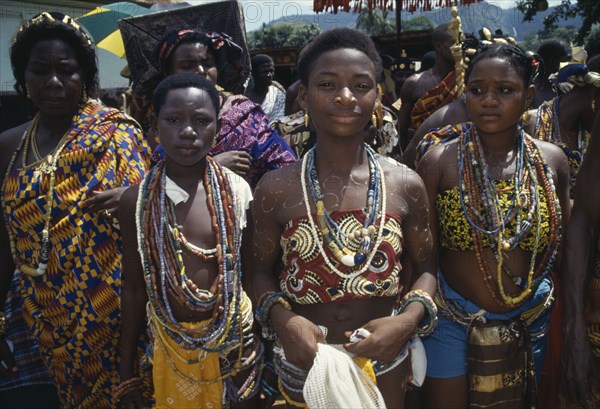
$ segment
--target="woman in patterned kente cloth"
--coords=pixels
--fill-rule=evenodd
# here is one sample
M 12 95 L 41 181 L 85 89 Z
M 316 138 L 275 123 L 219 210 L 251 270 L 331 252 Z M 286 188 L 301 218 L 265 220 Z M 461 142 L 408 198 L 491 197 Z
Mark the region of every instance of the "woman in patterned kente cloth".
M 438 327 L 424 342 L 428 359 L 427 378 L 425 382 L 425 407 L 531 407 L 535 405 L 536 377 L 542 367 L 552 296 L 552 273 L 560 248 L 561 228 L 569 216 L 568 165 L 563 153 L 556 145 L 532 139 L 519 125 L 520 117 L 533 96 L 531 59 L 517 46 L 503 45 L 489 48 L 475 58 L 466 73 L 466 107 L 473 124 L 454 140 L 434 148 L 423 157 L 417 169 L 426 184 L 430 207 L 430 222 L 435 240 L 439 240 L 438 292 L 435 299 L 439 313 Z
M 61 407 L 112 408 L 111 387 L 117 382 L 118 334 L 120 318 L 120 236 L 110 214 L 89 211 L 86 200 L 96 192 L 140 182 L 149 164 L 149 150 L 135 121 L 116 110 L 104 107 L 92 100 L 97 90 L 97 69 L 95 51 L 89 38 L 70 17 L 57 13 L 41 13 L 22 25 L 13 40 L 11 58 L 17 93 L 27 97 L 39 111 L 33 120 L 3 133 L 0 138 L 0 169 L 7 169 L 2 186 L 2 208 L 5 221 L 0 229 L 0 251 L 3 270 L 0 290 L 1 306 L 6 295 L 6 290 L 15 269 L 22 275 L 20 284 L 24 318 L 38 342 L 41 353 L 59 393 Z
M 565 244 L 564 271 L 569 273 L 569 278 L 564 282 L 565 296 L 564 344 L 562 358 L 563 367 L 560 372 L 566 385 L 564 399 L 561 403 L 561 407 L 576 408 L 600 408 L 600 242 L 598 234 L 600 230 L 600 157 L 600 113 L 597 113 L 589 145 L 578 175 L 572 214 L 569 224 Z
M 393 160 L 376 154 L 364 141 L 380 99 L 376 88 L 382 63 L 371 40 L 366 34 L 349 29 L 333 29 L 318 36 L 302 52 L 298 65 L 302 83 L 299 94 L 301 104 L 316 130 L 316 145 L 305 154 L 302 161 L 267 174 L 259 182 L 253 203 L 254 229 L 254 255 L 251 281 L 258 301 L 256 314 L 266 338 L 275 341 L 274 362 L 279 383 L 265 386 L 266 392 L 276 393 L 278 389 L 291 406 L 331 407 L 402 407 L 409 368 L 408 349 L 418 350 L 421 344 L 416 335 L 426 334 L 435 327 L 435 306 L 431 298 L 435 290 L 433 244 L 427 223 L 428 207 L 423 182 L 415 173 Z M 413 268 L 414 277 L 406 277 L 399 262 L 405 250 Z M 336 371 L 326 370 L 328 361 L 338 365 Z M 419 371 L 414 371 L 415 384 L 419 379 Z

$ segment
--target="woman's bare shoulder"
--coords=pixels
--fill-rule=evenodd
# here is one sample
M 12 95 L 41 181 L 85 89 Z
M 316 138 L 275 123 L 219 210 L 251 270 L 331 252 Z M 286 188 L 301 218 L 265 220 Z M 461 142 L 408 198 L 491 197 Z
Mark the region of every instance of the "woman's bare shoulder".
M 30 121 L 16 127 L 3 131 L 0 135 L 0 165 L 4 170 L 9 162 L 12 155 L 17 148 L 21 140 L 24 133 L 27 129 L 30 123 Z

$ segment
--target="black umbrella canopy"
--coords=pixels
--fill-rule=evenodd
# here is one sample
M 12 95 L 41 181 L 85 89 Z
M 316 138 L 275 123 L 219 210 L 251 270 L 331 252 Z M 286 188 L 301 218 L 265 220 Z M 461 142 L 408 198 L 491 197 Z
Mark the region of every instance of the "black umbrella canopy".
M 217 52 L 222 54 L 216 56 L 218 73 L 218 84 L 226 90 L 235 93 L 242 93 L 244 83 L 250 72 L 250 56 L 246 41 L 246 33 L 242 8 L 237 0 L 229 0 L 206 3 L 196 6 L 178 8 L 125 19 L 119 21 L 119 27 L 122 35 L 134 90 L 135 92 L 144 93 L 152 89 L 161 76 L 157 62 L 154 58 L 154 50 L 159 41 L 171 30 L 179 28 L 191 28 L 200 27 L 208 32 L 224 33 L 231 37 L 232 41 L 241 47 L 241 55 L 233 53 L 224 46 Z

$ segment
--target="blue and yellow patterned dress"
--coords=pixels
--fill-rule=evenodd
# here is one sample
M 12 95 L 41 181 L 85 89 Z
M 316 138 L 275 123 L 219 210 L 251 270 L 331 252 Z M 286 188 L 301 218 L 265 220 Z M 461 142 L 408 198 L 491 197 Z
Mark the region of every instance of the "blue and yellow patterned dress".
M 51 210 L 50 231 L 51 248 L 46 273 L 40 276 L 21 274 L 21 293 L 24 317 L 38 342 L 42 356 L 58 389 L 62 407 L 71 407 L 112 408 L 111 388 L 118 380 L 118 343 L 120 326 L 121 242 L 119 231 L 109 220 L 87 210 L 81 206 L 82 201 L 90 197 L 93 192 L 139 183 L 148 169 L 150 157 L 149 149 L 136 122 L 119 111 L 91 103 L 80 108 L 65 136 L 65 146 L 60 153 L 56 164 L 53 203 Z M 47 194 L 51 178 L 40 169 L 45 160 L 23 167 L 16 163 L 7 172 L 3 193 L 3 205 L 15 263 L 18 270 L 24 271 L 24 266 L 38 266 L 41 243 L 41 235 L 45 222 Z

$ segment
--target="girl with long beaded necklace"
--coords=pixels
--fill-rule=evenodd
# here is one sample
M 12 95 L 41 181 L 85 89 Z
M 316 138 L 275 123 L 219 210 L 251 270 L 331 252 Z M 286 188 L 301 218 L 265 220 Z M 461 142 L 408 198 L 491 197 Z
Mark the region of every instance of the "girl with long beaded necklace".
M 143 318 L 145 309 L 153 345 L 152 357 L 155 395 L 157 406 L 184 408 L 210 403 L 217 406 L 235 404 L 256 395 L 262 359 L 262 345 L 252 334 L 252 306 L 242 287 L 241 254 L 244 205 L 251 197 L 249 186 L 205 155 L 213 141 L 217 127 L 218 98 L 214 86 L 203 78 L 193 74 L 178 74 L 163 80 L 155 92 L 154 103 L 156 111 L 155 127 L 167 154 L 166 159 L 158 163 L 138 187 L 125 192 L 123 213 L 119 212 L 125 244 L 124 253 L 129 266 L 124 268 L 123 323 L 132 323 Z M 133 374 L 134 345 L 141 329 L 138 324 L 130 328 L 124 325 L 122 346 L 124 358 L 121 367 L 121 383 L 114 394 L 125 405 L 140 398 L 141 382 Z M 233 381 L 239 372 L 243 374 L 243 381 Z M 147 308 L 144 308 L 143 298 L 147 298 Z
M 399 358 L 410 337 L 424 329 L 418 325 L 423 317 L 433 327 L 434 314 L 427 301 L 435 290 L 434 259 L 429 257 L 432 243 L 427 223 L 424 187 L 420 178 L 405 167 L 374 153 L 365 143 L 374 112 L 380 102 L 376 86 L 380 60 L 369 36 L 349 29 L 334 29 L 320 35 L 305 50 L 300 58 L 299 69 L 302 83 L 299 95 L 308 122 L 312 122 L 316 131 L 316 145 L 296 164 L 267 174 L 258 185 L 253 203 L 254 234 L 253 285 L 258 299 L 256 315 L 265 337 L 275 339 L 278 346 L 275 365 L 278 382 L 272 387 L 281 389 L 288 404 L 298 406 L 304 403 L 303 386 L 321 344 L 339 345 L 341 349 L 357 355 L 367 368 L 372 365 L 371 375 L 377 383 L 387 406 L 402 407 L 408 363 Z M 404 290 L 400 259 L 402 253 L 407 254 L 415 268 L 416 281 L 413 287 Z M 394 316 L 394 306 L 406 292 L 410 295 Z M 349 337 L 356 329 L 362 335 L 349 344 Z M 329 390 L 324 392 L 329 399 L 334 393 Z
M 550 273 L 555 271 L 564 219 L 568 217 L 568 166 L 562 152 L 551 144 L 534 140 L 521 129 L 520 116 L 533 96 L 534 88 L 529 85 L 533 69 L 530 58 L 517 46 L 493 46 L 474 59 L 466 74 L 466 104 L 473 126 L 462 132 L 458 138 L 427 153 L 419 164 L 418 172 L 425 179 L 431 211 L 430 224 L 437 226 L 435 239 L 440 241 L 437 306 L 439 310 L 438 330 L 424 340 L 429 362 L 425 407 L 443 406 L 450 401 L 461 407 L 503 400 L 508 406 L 521 407 L 531 401 L 530 393 L 535 387 L 535 373 L 541 366 L 553 292 Z M 471 360 L 480 345 L 488 345 L 486 352 L 499 348 L 492 331 L 509 326 L 521 337 L 523 352 L 530 358 L 513 361 L 480 357 L 478 362 L 491 362 L 484 368 Z M 484 391 L 471 386 L 481 372 L 505 377 L 504 371 L 516 371 L 521 374 L 513 380 L 519 392 L 511 395 L 505 386 L 499 384 Z

